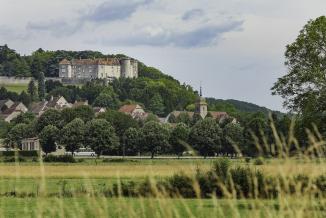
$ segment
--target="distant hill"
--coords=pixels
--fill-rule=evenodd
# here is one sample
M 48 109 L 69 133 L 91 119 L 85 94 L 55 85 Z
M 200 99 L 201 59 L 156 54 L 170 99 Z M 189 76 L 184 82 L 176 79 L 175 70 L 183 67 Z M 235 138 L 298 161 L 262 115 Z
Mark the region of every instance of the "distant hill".
M 126 102 L 131 101 L 141 103 L 148 110 L 160 116 L 164 116 L 174 110 L 194 110 L 194 102 L 198 95 L 197 91 L 187 84 L 183 84 L 171 76 L 162 72 L 154 67 L 147 66 L 143 63 L 139 62 L 138 68 L 139 72 L 139 79 L 120 79 L 113 81 L 112 86 L 114 91 L 113 95 L 118 102 Z M 63 59 L 95 58 L 122 57 L 127 57 L 123 54 L 103 54 L 97 51 L 66 51 L 62 50 L 52 51 L 46 51 L 41 48 L 35 51 L 30 55 L 21 55 L 6 45 L 0 47 L 0 76 L 17 77 L 31 77 L 38 78 L 40 72 L 44 72 L 46 77 L 58 77 L 58 63 Z M 208 106 L 211 111 L 224 111 L 230 114 L 238 114 L 242 112 L 246 112 L 250 113 L 261 112 L 267 115 L 272 112 L 270 109 L 246 102 L 234 100 L 226 100 L 207 98 Z M 59 87 L 57 90 L 52 91 L 51 95 L 59 94 L 65 96 L 68 100 L 73 101 L 80 98 L 88 100 L 93 103 L 100 93 L 96 93 L 93 97 L 86 94 L 85 90 L 70 90 L 66 88 Z M 89 92 L 95 92 L 100 87 L 90 87 Z M 20 100 L 17 94 L 16 100 Z M 282 114 L 280 111 L 275 113 Z
M 223 100 L 224 99 L 207 98 L 207 103 L 209 104 L 210 110 L 223 110 L 228 112 L 232 114 L 233 113 L 241 112 L 254 113 L 260 112 L 265 114 L 266 116 L 270 113 L 275 113 L 279 116 L 284 114 L 283 113 L 279 111 L 274 111 L 265 107 L 256 105 L 257 104 L 250 103 L 248 102 L 231 99 Z

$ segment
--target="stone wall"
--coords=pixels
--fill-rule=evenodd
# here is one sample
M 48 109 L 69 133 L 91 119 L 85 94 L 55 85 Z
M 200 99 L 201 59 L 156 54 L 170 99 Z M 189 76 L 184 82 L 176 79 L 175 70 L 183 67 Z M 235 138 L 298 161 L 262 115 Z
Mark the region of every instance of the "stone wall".
M 10 77 L 0 76 L 0 84 L 2 85 L 6 84 L 4 85 L 13 84 L 28 84 L 32 79 L 32 77 Z

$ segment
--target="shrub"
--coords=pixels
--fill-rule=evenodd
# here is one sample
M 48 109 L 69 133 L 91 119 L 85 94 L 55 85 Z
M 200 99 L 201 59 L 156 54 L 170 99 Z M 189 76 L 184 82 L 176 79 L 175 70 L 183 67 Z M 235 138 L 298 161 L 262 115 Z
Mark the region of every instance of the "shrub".
M 246 157 L 245 160 L 246 163 L 250 163 L 251 159 L 250 157 Z
M 0 154 L 0 156 L 9 157 L 14 157 L 16 155 L 20 157 L 37 157 L 39 156 L 39 152 L 37 151 L 1 151 Z
M 49 156 L 45 156 L 43 159 L 44 162 L 55 162 L 72 163 L 76 163 L 76 161 L 74 157 L 70 155 L 61 155 L 57 156 L 51 155 L 47 155 Z
M 14 157 L 8 157 L 4 159 L 3 158 L 3 162 L 12 163 L 13 162 L 17 162 L 15 161 L 20 162 L 26 162 L 26 159 L 22 158 L 23 157 L 18 157 L 17 159 Z
M 262 157 L 258 157 L 260 158 L 255 159 L 254 164 L 255 165 L 264 165 L 264 159 Z
M 175 197 L 175 196 L 179 197 L 188 198 L 192 198 L 196 197 L 196 193 L 194 189 L 194 184 L 193 179 L 189 177 L 184 174 L 176 174 L 169 178 L 168 180 L 165 187 L 164 187 L 166 192 L 168 192 L 170 196 Z

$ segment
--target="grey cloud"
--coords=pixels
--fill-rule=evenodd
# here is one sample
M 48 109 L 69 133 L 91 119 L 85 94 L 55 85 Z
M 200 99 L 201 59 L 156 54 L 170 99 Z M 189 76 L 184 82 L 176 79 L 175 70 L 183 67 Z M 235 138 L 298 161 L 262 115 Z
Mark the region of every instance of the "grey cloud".
M 65 36 L 73 34 L 78 31 L 82 27 L 82 23 L 80 22 L 70 23 L 70 24 L 64 21 L 57 20 L 59 21 L 39 22 L 29 22 L 26 27 L 27 30 L 38 31 L 47 31 L 54 35 L 55 36 L 59 37 L 61 36 Z
M 204 15 L 204 11 L 200 9 L 192 9 L 192 10 L 185 12 L 183 16 L 182 15 L 182 20 L 191 20 L 197 17 L 200 17 Z
M 223 34 L 228 32 L 240 30 L 244 21 L 233 21 L 221 25 L 201 27 L 191 31 L 185 32 L 173 32 L 167 30 L 159 34 L 153 35 L 142 33 L 126 38 L 116 40 L 112 42 L 108 41 L 105 43 L 117 43 L 125 45 L 134 46 L 142 45 L 155 46 L 173 46 L 186 48 L 197 47 L 202 47 L 214 44 L 220 39 Z
M 128 18 L 134 13 L 135 13 L 140 6 L 143 6 L 148 4 L 152 2 L 154 0 L 144 0 L 132 1 L 122 0 L 120 1 L 108 1 L 104 2 L 93 9 L 92 9 L 86 14 L 82 15 L 81 19 L 85 21 L 100 22 L 110 22 L 118 20 L 122 20 Z

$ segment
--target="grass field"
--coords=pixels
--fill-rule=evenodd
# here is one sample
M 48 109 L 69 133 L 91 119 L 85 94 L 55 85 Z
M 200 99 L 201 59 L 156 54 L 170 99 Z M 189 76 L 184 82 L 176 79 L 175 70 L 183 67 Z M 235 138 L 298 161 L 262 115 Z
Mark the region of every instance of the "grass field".
M 310 202 L 308 208 L 305 201 L 293 199 L 286 199 L 293 203 L 283 208 L 279 201 L 275 200 L 226 200 L 208 199 L 204 200 L 200 199 L 162 199 L 114 198 L 66 198 L 62 200 L 55 198 L 28 199 L 14 198 L 6 198 L 0 198 L 0 204 L 3 206 L 0 212 L 4 217 L 77 217 L 75 212 L 78 211 L 78 217 L 152 217 L 200 217 L 204 218 L 209 217 L 318 217 L 324 217 L 325 211 L 319 210 L 317 206 L 325 202 Z
M 23 91 L 27 91 L 27 86 L 29 85 L 25 84 L 0 84 L 0 87 L 4 87 L 5 88 L 9 91 L 15 92 L 19 94 Z
M 96 194 L 107 190 L 111 185 L 120 181 L 143 181 L 146 177 L 150 177 L 158 181 L 169 176 L 182 172 L 188 175 L 194 175 L 197 169 L 207 170 L 212 167 L 215 160 L 135 160 L 123 162 L 104 162 L 100 160 L 90 159 L 79 163 L 69 164 L 49 163 L 41 164 L 32 162 L 16 163 L 0 163 L 0 217 L 138 217 L 325 217 L 326 211 L 324 198 L 314 199 L 304 196 L 286 196 L 272 200 L 248 199 L 174 199 L 164 197 L 146 198 L 104 197 Z M 304 174 L 310 177 L 314 177 L 326 173 L 324 159 L 312 160 L 288 159 L 284 160 L 274 159 L 267 159 L 263 165 L 255 165 L 253 160 L 248 163 L 242 159 L 232 160 L 234 167 L 241 166 L 247 166 L 264 172 L 270 175 L 283 175 L 283 176 Z M 86 193 L 66 197 L 65 193 Z

